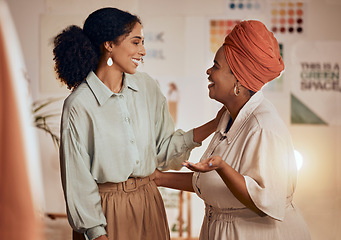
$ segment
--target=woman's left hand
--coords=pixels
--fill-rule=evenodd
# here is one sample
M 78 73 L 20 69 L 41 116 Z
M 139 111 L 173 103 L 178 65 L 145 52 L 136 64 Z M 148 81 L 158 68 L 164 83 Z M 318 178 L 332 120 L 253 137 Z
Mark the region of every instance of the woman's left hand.
M 208 172 L 213 170 L 217 170 L 221 168 L 222 167 L 224 162 L 220 156 L 214 156 L 210 158 L 209 158 L 197 163 L 190 163 L 189 161 L 185 161 L 182 165 L 193 171 L 198 172 Z

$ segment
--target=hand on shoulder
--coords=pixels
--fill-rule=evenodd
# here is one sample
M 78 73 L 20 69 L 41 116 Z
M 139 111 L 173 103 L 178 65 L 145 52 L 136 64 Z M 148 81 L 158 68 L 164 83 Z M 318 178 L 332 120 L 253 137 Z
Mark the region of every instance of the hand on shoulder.
M 93 240 L 109 240 L 107 236 L 106 235 L 102 235 L 98 237 Z
M 218 112 L 215 119 L 214 118 L 215 124 L 215 125 L 217 128 L 220 121 L 221 117 L 222 117 L 226 110 L 226 108 L 224 105 Z

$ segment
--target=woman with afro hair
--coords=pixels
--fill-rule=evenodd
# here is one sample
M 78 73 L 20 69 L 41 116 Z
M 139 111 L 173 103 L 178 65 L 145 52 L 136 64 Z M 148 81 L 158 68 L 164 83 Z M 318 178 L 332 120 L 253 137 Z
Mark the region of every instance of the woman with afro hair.
M 174 124 L 168 109 L 166 100 L 155 81 L 145 73 L 135 72 L 146 53 L 144 46 L 144 38 L 140 19 L 136 16 L 115 8 L 102 8 L 90 14 L 84 23 L 83 29 L 77 26 L 69 26 L 55 37 L 53 50 L 57 77 L 72 91 L 64 103 L 61 124 L 61 137 L 60 156 L 62 183 L 66 202 L 68 219 L 73 229 L 73 239 L 85 239 L 85 235 L 89 240 L 140 239 L 156 240 L 170 239 L 166 214 L 161 196 L 154 181 L 155 170 L 180 169 L 182 162 L 189 158 L 190 151 L 216 130 L 221 116 L 225 110 L 219 111 L 216 118 L 201 126 L 186 132 L 174 129 Z

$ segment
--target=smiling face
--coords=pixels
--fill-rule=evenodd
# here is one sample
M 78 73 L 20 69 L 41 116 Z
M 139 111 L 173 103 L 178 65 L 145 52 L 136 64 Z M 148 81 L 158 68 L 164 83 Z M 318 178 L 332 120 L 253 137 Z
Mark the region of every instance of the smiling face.
M 133 29 L 128 36 L 122 36 L 122 40 L 120 40 L 118 44 L 113 46 L 112 51 L 113 67 L 122 72 L 125 72 L 133 75 L 136 71 L 136 69 L 141 61 L 141 59 L 146 53 L 144 46 L 144 40 L 143 31 L 142 27 L 140 23 L 136 23 L 135 27 Z
M 209 89 L 209 94 L 210 98 L 214 99 L 226 105 L 229 100 L 230 99 L 235 97 L 233 92 L 235 84 L 237 81 L 230 68 L 228 65 L 225 57 L 224 48 L 220 47 L 216 53 L 213 66 L 206 71 L 208 75 L 208 79 L 210 83 L 208 87 Z

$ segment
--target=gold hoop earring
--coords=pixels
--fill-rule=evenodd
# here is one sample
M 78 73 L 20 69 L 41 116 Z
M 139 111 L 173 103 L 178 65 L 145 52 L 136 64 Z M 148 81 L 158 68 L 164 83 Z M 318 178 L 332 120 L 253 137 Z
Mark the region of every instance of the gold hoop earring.
M 235 84 L 234 91 L 235 96 L 238 96 L 240 92 L 240 89 L 239 89 L 237 84 Z

